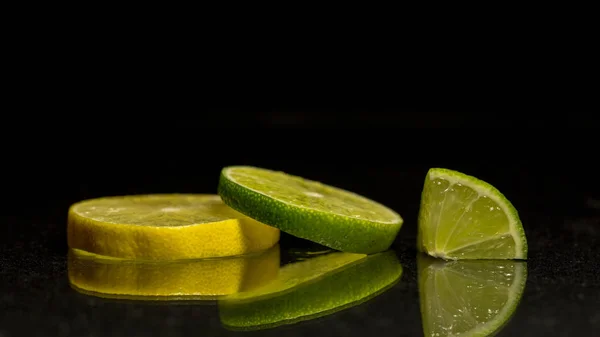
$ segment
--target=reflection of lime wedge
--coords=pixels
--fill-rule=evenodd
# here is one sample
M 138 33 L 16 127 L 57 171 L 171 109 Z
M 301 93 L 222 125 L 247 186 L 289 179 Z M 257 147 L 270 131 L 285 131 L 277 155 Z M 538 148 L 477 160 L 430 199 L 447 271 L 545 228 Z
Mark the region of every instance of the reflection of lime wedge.
M 277 279 L 265 286 L 249 292 L 245 292 L 226 297 L 219 301 L 220 316 L 223 325 L 233 330 L 251 330 L 264 329 L 321 317 L 361 303 L 379 294 L 394 284 L 402 275 L 402 268 L 393 252 L 386 252 L 368 256 L 357 254 L 336 252 L 283 266 Z
M 461 336 L 466 337 L 487 336 L 498 331 L 509 319 L 516 309 L 524 290 L 527 276 L 526 265 L 525 261 L 497 260 L 442 261 L 420 254 L 418 258 L 419 284 L 423 327 L 425 336 Z
M 71 285 L 80 292 L 101 297 L 124 299 L 158 300 L 187 299 L 193 300 L 208 299 L 254 289 L 268 283 L 277 277 L 280 261 L 279 245 L 277 245 L 265 252 L 245 256 L 209 259 L 151 262 L 147 261 L 143 262 L 109 258 L 76 250 L 69 250 L 68 273 Z
M 219 185 L 219 193 L 224 202 L 233 208 L 263 223 L 276 227 L 289 234 L 315 242 L 340 251 L 369 254 L 383 251 L 389 248 L 396 236 L 402 224 L 402 218 L 392 210 L 376 202 L 353 193 L 319 183 L 283 173 L 252 167 L 235 166 L 222 169 Z
M 495 188 L 489 184 L 478 179 L 455 171 L 434 168 L 428 171 L 423 190 L 419 218 L 419 232 L 418 247 L 432 256 L 447 259 L 527 259 L 527 244 L 524 231 L 516 210 L 508 200 Z
M 240 255 L 265 250 L 277 243 L 279 239 L 279 230 L 263 224 L 245 216 L 225 205 L 217 195 L 203 195 L 171 194 L 169 195 L 155 195 L 111 197 L 87 200 L 74 204 L 69 210 L 68 233 L 68 242 L 70 247 L 102 255 L 123 258 L 149 260 L 199 258 Z

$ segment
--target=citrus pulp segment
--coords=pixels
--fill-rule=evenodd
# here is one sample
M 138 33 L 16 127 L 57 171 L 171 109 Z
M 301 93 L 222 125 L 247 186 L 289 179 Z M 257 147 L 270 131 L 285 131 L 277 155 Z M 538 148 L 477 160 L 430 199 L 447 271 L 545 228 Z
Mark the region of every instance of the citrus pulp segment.
M 254 289 L 268 283 L 277 277 L 280 264 L 280 255 L 279 244 L 263 252 L 234 257 L 226 257 L 206 259 L 168 261 L 135 261 L 105 257 L 70 248 L 68 259 L 68 275 L 71 286 L 82 293 L 102 297 L 121 299 L 154 300 L 196 300 L 211 299 L 221 296 Z
M 510 202 L 493 186 L 474 177 L 451 170 L 434 168 L 429 170 L 424 184 L 419 215 L 418 248 L 432 256 L 447 259 L 527 259 L 527 244 L 524 230 L 516 210 Z
M 243 292 L 224 297 L 219 300 L 219 311 L 222 324 L 231 330 L 260 330 L 322 317 L 362 303 L 374 297 L 388 289 L 401 278 L 402 268 L 395 254 L 390 251 L 371 255 L 336 252 L 282 266 L 278 277 L 267 285 L 248 292 Z
M 161 194 L 157 195 L 141 195 L 99 198 L 82 201 L 71 206 L 68 215 L 68 247 L 102 255 L 123 258 L 147 260 L 200 258 L 238 255 L 261 251 L 271 247 L 279 241 L 279 230 L 256 221 L 232 209 L 223 203 L 218 195 Z
M 295 236 L 315 242 L 340 251 L 369 254 L 384 251 L 392 244 L 402 224 L 402 218 L 394 211 L 376 202 L 351 192 L 280 172 L 260 168 L 244 166 L 233 166 L 222 169 L 219 184 L 219 194 L 224 202 L 231 207 L 257 220 Z
M 523 294 L 525 287 L 527 275 L 526 261 L 502 260 L 486 260 L 444 261 L 419 254 L 418 261 L 418 277 L 423 328 L 425 336 L 480 337 L 489 336 L 499 331 L 508 321 L 514 313 Z

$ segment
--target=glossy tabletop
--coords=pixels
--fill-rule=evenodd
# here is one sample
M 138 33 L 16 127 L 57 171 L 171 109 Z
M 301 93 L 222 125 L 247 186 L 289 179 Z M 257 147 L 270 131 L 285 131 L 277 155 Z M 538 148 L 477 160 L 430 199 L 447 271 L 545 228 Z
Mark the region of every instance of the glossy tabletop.
M 404 225 L 391 250 L 382 254 L 358 258 L 324 250 L 310 243 L 284 235 L 276 249 L 254 261 L 228 262 L 209 266 L 200 260 L 169 268 L 150 266 L 106 266 L 99 262 L 74 259 L 67 249 L 64 235 L 66 208 L 59 202 L 45 206 L 37 206 L 19 216 L 7 215 L 2 217 L 0 268 L 0 337 L 37 336 L 281 336 L 420 336 L 447 330 L 447 336 L 482 336 L 492 333 L 503 336 L 595 336 L 600 329 L 600 209 L 595 195 L 582 193 L 565 208 L 551 207 L 554 199 L 547 197 L 548 205 L 534 205 L 524 202 L 529 196 L 519 197 L 518 190 L 507 191 L 513 195 L 527 234 L 530 254 L 527 262 L 486 262 L 476 265 L 430 261 L 415 250 L 417 200 L 400 199 L 396 201 L 388 194 L 378 194 L 364 185 L 354 187 L 359 191 L 382 199 L 406 216 Z M 150 289 L 185 281 L 187 276 L 199 282 L 182 283 L 177 286 L 196 295 L 163 300 L 118 296 L 104 296 L 93 289 Z M 264 291 L 258 296 L 215 298 L 201 296 L 202 288 L 216 285 L 232 293 L 242 290 L 251 292 Z M 423 172 L 398 177 L 414 184 L 417 191 Z M 244 265 L 240 272 L 232 271 L 234 266 Z M 466 329 L 475 325 L 488 327 L 471 330 Z M 210 269 L 215 279 L 203 272 Z M 381 181 L 374 177 L 374 182 L 382 186 Z M 343 179 L 336 182 L 344 187 Z

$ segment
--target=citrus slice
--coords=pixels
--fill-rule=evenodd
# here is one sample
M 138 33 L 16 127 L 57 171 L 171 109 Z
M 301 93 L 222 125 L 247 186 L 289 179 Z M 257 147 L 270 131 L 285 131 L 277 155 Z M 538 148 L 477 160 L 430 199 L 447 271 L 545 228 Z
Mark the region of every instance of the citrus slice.
M 233 330 L 261 330 L 322 317 L 362 303 L 380 294 L 395 284 L 401 278 L 402 268 L 395 254 L 390 251 L 371 255 L 336 252 L 293 263 L 281 267 L 278 278 L 264 286 L 251 291 L 238 293 L 221 298 L 218 303 L 221 321 L 226 328 Z
M 402 224 L 402 218 L 394 211 L 376 202 L 351 192 L 280 172 L 245 166 L 234 166 L 224 168 L 221 173 L 219 185 L 219 193 L 224 202 L 231 207 L 259 221 L 277 228 L 292 235 L 315 242 L 334 249 L 346 252 L 370 254 L 387 250 L 394 240 Z
M 510 202 L 495 188 L 489 184 L 474 177 L 458 172 L 445 169 L 434 168 L 429 170 L 424 185 L 419 216 L 419 229 L 418 248 L 432 256 L 447 259 L 527 259 L 527 244 L 524 230 L 516 210 Z
M 72 205 L 68 214 L 68 243 L 70 248 L 78 249 L 101 255 L 114 257 L 146 260 L 199 258 L 240 255 L 268 249 L 279 241 L 279 230 L 263 224 L 241 214 L 225 205 L 217 195 L 164 194 L 156 195 L 110 197 L 87 200 Z
M 108 298 L 146 300 L 206 300 L 243 291 L 248 291 L 266 284 L 276 278 L 279 270 L 280 262 L 279 244 L 264 252 L 235 257 L 226 257 L 207 259 L 168 261 L 144 261 L 119 259 L 101 256 L 70 248 L 68 259 L 68 274 L 70 283 L 74 289 L 85 294 Z
M 527 270 L 525 261 L 503 260 L 487 260 L 443 261 L 419 254 L 418 261 L 418 276 L 423 329 L 425 336 L 482 337 L 491 335 L 498 332 L 509 320 L 514 313 L 525 289 Z

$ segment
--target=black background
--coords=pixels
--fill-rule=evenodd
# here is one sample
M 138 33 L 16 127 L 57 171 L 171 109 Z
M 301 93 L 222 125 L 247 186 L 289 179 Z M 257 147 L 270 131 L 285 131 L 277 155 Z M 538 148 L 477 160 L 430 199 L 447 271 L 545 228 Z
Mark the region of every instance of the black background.
M 3 226 L 2 242 L 13 242 L 15 238 L 23 239 L 50 226 L 53 238 L 47 244 L 59 250 L 65 247 L 64 222 L 69 205 L 79 200 L 110 195 L 181 192 L 215 193 L 219 170 L 226 165 L 251 165 L 284 171 L 357 192 L 379 201 L 400 212 L 405 219 L 405 231 L 413 231 L 423 180 L 430 167 L 445 167 L 474 175 L 498 187 L 519 208 L 545 215 L 573 215 L 587 209 L 588 199 L 598 198 L 600 182 L 593 174 L 599 170 L 596 128 L 592 113 L 568 112 L 545 114 L 505 114 L 498 112 L 442 112 L 407 109 L 348 109 L 344 111 L 333 109 L 265 109 L 260 111 L 233 109 L 209 109 L 193 112 L 170 111 L 162 112 L 145 105 L 150 111 L 146 114 L 99 112 L 73 113 L 47 123 L 43 120 L 33 124 L 25 123 L 11 127 L 5 124 L 4 204 L 7 226 Z M 31 223 L 15 225 L 26 217 L 39 217 L 40 228 L 31 229 Z
M 18 336 L 30 329 L 37 332 L 50 329 L 52 335 L 75 336 L 153 332 L 142 322 L 151 318 L 154 330 L 184 333 L 194 330 L 194 325 L 177 315 L 127 307 L 116 308 L 77 297 L 78 304 L 98 309 L 96 319 L 117 319 L 118 315 L 132 316 L 132 310 L 142 310 L 131 327 L 119 322 L 108 328 L 87 321 L 81 322 L 77 312 L 60 303 L 60 296 L 72 296 L 63 281 L 66 246 L 66 213 L 70 204 L 83 199 L 112 195 L 151 193 L 216 193 L 219 170 L 226 165 L 251 165 L 283 171 L 360 193 L 391 207 L 404 217 L 404 225 L 394 245 L 405 267 L 408 280 L 414 280 L 414 240 L 421 188 L 429 167 L 445 167 L 476 176 L 496 186 L 519 210 L 530 244 L 530 275 L 528 289 L 532 289 L 520 319 L 507 328 L 507 334 L 527 332 L 537 336 L 561 336 L 578 331 L 587 336 L 600 322 L 597 268 L 592 265 L 598 259 L 598 201 L 600 197 L 597 128 L 590 112 L 566 111 L 549 114 L 537 114 L 451 110 L 444 112 L 411 108 L 381 109 L 214 109 L 190 110 L 174 105 L 163 111 L 164 102 L 143 105 L 149 112 L 140 114 L 115 113 L 110 104 L 99 102 L 96 109 L 79 112 L 69 104 L 70 116 L 41 118 L 28 123 L 29 115 L 13 126 L 4 125 L 4 199 L 0 234 L 2 275 L 0 308 L 4 313 L 0 321 L 0 336 Z M 417 304 L 399 304 L 393 293 L 376 300 L 381 314 L 399 311 L 414 325 L 404 331 L 419 332 Z M 312 331 L 326 335 L 348 328 L 350 319 L 343 317 Z M 399 336 L 405 320 L 385 323 Z M 30 314 L 41 323 L 21 330 Z M 207 336 L 220 334 L 211 323 L 205 326 Z M 350 314 L 367 320 L 364 306 Z M 367 333 L 380 329 L 367 325 L 354 333 Z M 408 290 L 414 302 L 414 285 L 408 285 Z M 583 282 L 583 289 L 572 290 Z M 161 324 L 160 314 L 167 317 Z

